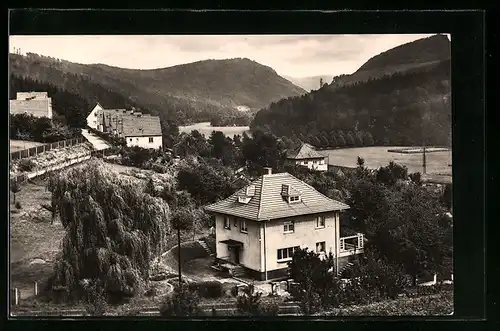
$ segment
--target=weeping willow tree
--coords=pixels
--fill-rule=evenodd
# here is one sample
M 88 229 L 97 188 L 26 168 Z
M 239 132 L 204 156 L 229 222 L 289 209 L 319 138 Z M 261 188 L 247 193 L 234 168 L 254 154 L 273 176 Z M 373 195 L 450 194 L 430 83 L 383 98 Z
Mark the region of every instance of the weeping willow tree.
M 53 275 L 49 281 L 49 287 L 53 290 L 69 294 L 71 299 L 81 297 L 88 282 L 101 284 L 108 298 L 121 298 L 133 296 L 142 291 L 144 283 L 148 281 L 152 260 L 159 257 L 163 250 L 167 235 L 170 231 L 169 206 L 161 199 L 143 192 L 141 187 L 123 179 L 109 169 L 101 161 L 93 160 L 85 165 L 77 167 L 51 177 L 48 186 L 52 194 L 52 206 L 57 212 L 66 231 L 62 244 L 62 255 L 56 263 Z

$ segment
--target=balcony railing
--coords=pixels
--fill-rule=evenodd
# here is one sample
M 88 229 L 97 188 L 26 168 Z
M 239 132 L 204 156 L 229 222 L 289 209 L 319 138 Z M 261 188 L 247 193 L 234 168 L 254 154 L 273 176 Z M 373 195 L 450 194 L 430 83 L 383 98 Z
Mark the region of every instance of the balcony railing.
M 340 240 L 340 244 L 339 246 L 340 252 L 346 252 L 363 249 L 364 245 L 364 236 L 361 232 L 357 234 L 352 236 L 345 237 L 341 237 Z

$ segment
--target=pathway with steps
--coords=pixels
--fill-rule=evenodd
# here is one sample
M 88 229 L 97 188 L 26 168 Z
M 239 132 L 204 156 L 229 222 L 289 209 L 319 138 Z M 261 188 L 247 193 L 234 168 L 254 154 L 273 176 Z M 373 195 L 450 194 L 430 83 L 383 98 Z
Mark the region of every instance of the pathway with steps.
M 101 138 L 92 133 L 87 129 L 82 129 L 81 131 L 83 136 L 93 145 L 94 149 L 99 151 L 107 149 L 111 147 L 111 145 Z
M 209 256 L 213 256 L 214 254 L 208 246 L 205 241 L 201 240 L 197 240 L 197 241 L 207 253 Z

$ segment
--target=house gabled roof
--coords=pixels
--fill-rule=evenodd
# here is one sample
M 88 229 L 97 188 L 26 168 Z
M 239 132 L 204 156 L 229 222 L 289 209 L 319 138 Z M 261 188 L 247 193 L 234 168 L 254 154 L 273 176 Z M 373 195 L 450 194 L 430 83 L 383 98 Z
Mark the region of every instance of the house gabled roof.
M 97 113 L 99 124 L 103 125 L 108 128 L 116 130 L 120 134 L 126 137 L 153 136 L 161 136 L 162 134 L 160 119 L 158 116 L 152 116 L 148 114 L 134 113 L 132 111 L 124 109 L 103 109 L 97 111 Z
M 160 120 L 159 116 L 154 116 L 143 114 L 139 116 L 135 114 L 129 114 L 127 115 L 123 115 L 123 135 L 126 137 L 153 136 L 162 136 L 162 132 Z
M 326 156 L 322 155 L 314 149 L 314 147 L 306 143 L 304 143 L 287 152 L 287 156 L 285 156 L 289 159 L 294 159 L 298 160 L 303 159 L 324 159 L 325 157 Z
M 277 173 L 264 175 L 248 185 L 255 185 L 255 195 L 245 204 L 238 202 L 238 196 L 245 194 L 246 187 L 242 188 L 226 199 L 205 207 L 205 211 L 241 217 L 257 221 L 262 221 L 311 214 L 334 211 L 344 210 L 350 208 L 346 204 L 336 201 L 325 196 L 306 183 L 288 173 Z M 282 188 L 284 184 L 289 185 L 301 194 L 301 202 L 289 203 L 282 195 Z

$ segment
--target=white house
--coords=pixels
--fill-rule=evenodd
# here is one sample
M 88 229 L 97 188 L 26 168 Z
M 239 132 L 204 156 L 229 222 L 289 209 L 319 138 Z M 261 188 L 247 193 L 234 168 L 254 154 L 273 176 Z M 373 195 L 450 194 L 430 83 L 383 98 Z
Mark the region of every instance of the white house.
M 226 199 L 210 205 L 204 209 L 215 215 L 216 241 L 216 257 L 220 263 L 230 266 L 237 266 L 252 278 L 266 280 L 286 276 L 288 272 L 288 264 L 292 259 L 294 251 L 300 247 L 307 247 L 323 255 L 332 252 L 335 258 L 337 270 L 346 264 L 349 255 L 363 253 L 363 234 L 342 238 L 340 234 L 339 214 L 350 207 L 345 204 L 331 199 L 318 192 L 312 187 L 288 173 L 280 173 L 272 174 L 269 168 L 268 173 L 255 180 Z
M 163 144 L 162 137 L 162 131 L 159 117 L 124 109 L 105 109 L 98 103 L 93 109 L 87 117 L 87 125 L 92 128 L 101 132 L 111 134 L 125 139 L 128 147 L 137 146 L 147 148 L 157 149 L 161 148 Z
M 320 171 L 328 171 L 328 165 L 326 161 L 326 157 L 322 155 L 314 149 L 314 147 L 306 143 L 304 143 L 299 146 L 287 152 L 286 158 L 287 164 L 294 164 L 304 166 L 310 169 Z
M 12 114 L 27 114 L 32 115 L 35 117 L 46 117 L 52 119 L 53 115 L 52 106 L 52 101 L 47 92 L 18 92 L 16 96 L 16 100 L 9 100 L 9 112 Z
M 123 122 L 122 131 L 120 135 L 125 138 L 128 146 L 138 146 L 144 148 L 150 148 L 157 149 L 161 148 L 163 144 L 162 139 L 162 131 L 159 117 L 140 113 L 132 113 L 134 114 L 123 115 L 122 118 Z
M 87 126 L 96 130 L 102 131 L 98 128 L 98 127 L 101 121 L 99 117 L 99 112 L 103 110 L 104 109 L 98 102 L 87 117 Z

